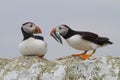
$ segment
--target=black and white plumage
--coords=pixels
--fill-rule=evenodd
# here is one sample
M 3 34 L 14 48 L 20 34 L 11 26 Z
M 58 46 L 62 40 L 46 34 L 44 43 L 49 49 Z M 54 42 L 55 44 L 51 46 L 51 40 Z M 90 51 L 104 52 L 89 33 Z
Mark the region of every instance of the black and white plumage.
M 46 53 L 47 49 L 47 45 L 46 42 L 45 42 L 43 37 L 39 35 L 34 35 L 37 34 L 42 33 L 41 29 L 36 25 L 34 23 L 30 22 L 27 22 L 23 24 L 21 28 L 21 29 L 23 36 L 23 40 L 19 45 L 19 49 L 22 55 L 27 56 L 38 56 L 42 58 Z
M 76 49 L 78 50 L 82 50 L 85 52 L 81 54 L 73 54 L 73 56 L 79 56 L 83 59 L 87 59 L 88 58 L 93 54 L 94 54 L 96 49 L 103 46 L 110 44 L 112 44 L 112 42 L 108 40 L 110 39 L 106 37 L 101 37 L 96 34 L 91 32 L 77 31 L 76 31 L 72 29 L 68 26 L 63 24 L 64 25 L 60 25 L 56 27 L 52 30 L 51 31 L 50 35 L 54 37 L 55 39 L 56 40 L 60 43 L 62 44 L 62 41 L 61 36 L 64 38 L 71 47 Z M 86 54 L 88 50 L 92 50 L 94 51 L 90 54 Z

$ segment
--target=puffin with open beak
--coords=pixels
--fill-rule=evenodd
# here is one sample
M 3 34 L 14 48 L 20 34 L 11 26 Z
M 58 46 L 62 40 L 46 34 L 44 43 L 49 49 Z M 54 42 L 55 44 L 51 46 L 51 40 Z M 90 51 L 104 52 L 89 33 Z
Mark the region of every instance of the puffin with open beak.
M 60 25 L 51 30 L 50 34 L 55 40 L 61 44 L 63 44 L 62 41 L 61 35 L 71 47 L 76 49 L 79 50 L 83 50 L 84 52 L 80 54 L 72 54 L 72 56 L 78 56 L 83 60 L 85 60 L 92 56 L 95 52 L 97 48 L 102 47 L 106 45 L 113 44 L 110 40 L 109 42 L 109 38 L 105 37 L 101 37 L 94 33 L 90 32 L 80 31 L 76 31 L 72 29 L 68 26 L 64 24 Z M 88 54 L 85 54 L 90 50 L 92 50 L 92 53 Z
M 19 45 L 19 49 L 22 55 L 25 56 L 40 56 L 38 57 L 43 58 L 47 51 L 47 46 L 46 42 L 45 42 L 43 37 L 39 35 L 34 35 L 37 34 L 41 34 L 42 32 L 42 31 L 38 26 L 31 22 L 27 22 L 23 24 L 22 25 L 21 30 L 23 35 L 23 39 L 21 43 Z

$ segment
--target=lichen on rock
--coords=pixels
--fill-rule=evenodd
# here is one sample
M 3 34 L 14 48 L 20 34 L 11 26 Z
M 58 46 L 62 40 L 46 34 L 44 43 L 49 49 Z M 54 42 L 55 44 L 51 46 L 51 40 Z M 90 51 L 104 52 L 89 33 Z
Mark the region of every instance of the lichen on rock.
M 92 60 L 82 60 L 78 57 L 67 56 L 67 57 L 57 59 L 53 60 L 40 59 L 39 57 L 35 56 L 21 56 L 16 58 L 10 59 L 0 59 L 0 80 L 120 80 L 120 58 L 114 57 L 97 57 L 96 59 Z

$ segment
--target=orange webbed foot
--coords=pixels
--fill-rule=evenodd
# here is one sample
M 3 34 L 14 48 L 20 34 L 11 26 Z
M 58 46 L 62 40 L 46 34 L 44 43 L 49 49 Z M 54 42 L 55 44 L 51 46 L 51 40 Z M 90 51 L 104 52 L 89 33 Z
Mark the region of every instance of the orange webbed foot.
M 94 51 L 90 54 L 86 54 L 87 52 L 86 50 L 84 53 L 80 54 L 72 54 L 72 56 L 78 56 L 83 60 L 85 60 L 92 56 L 95 52 L 95 50 L 92 50 Z
M 79 56 L 82 60 L 84 60 L 88 59 L 91 55 L 87 54 L 84 54 Z
M 89 58 L 91 56 L 87 54 L 72 54 L 72 56 L 78 56 L 83 60 L 85 60 Z

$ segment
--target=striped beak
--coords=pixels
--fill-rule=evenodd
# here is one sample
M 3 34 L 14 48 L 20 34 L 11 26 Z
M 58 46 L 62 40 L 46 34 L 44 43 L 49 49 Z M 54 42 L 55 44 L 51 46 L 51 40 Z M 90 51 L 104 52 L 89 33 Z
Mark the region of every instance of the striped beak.
M 35 26 L 35 30 L 34 28 L 33 33 L 37 34 L 42 33 L 42 30 L 37 26 Z
M 51 30 L 50 34 L 58 43 L 63 44 L 62 41 L 62 40 L 61 36 L 59 32 L 55 30 L 55 28 Z

